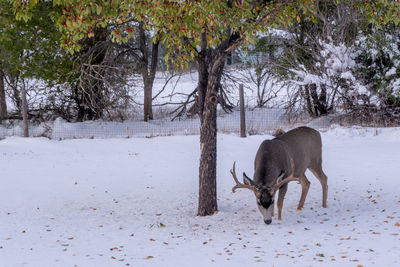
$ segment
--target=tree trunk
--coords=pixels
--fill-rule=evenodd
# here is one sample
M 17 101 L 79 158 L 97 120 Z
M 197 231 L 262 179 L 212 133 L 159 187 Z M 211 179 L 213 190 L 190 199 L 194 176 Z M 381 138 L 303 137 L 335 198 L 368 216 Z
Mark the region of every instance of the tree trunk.
M 217 95 L 217 91 L 213 88 L 208 86 L 205 100 L 200 133 L 200 149 L 201 151 L 199 173 L 199 196 L 198 215 L 203 216 L 214 214 L 217 210 L 216 178 L 217 141 L 217 106 L 218 100 Z M 209 82 L 209 86 L 213 86 L 213 84 Z
M 143 77 L 144 85 L 144 121 L 146 121 L 153 120 L 152 103 L 152 89 L 153 83 L 150 78 L 146 75 L 146 77 Z
M 25 85 L 24 82 L 21 90 L 22 108 L 21 113 L 22 111 L 23 125 L 24 137 L 29 137 L 28 118 L 28 104 L 27 106 L 26 92 Z
M 217 210 L 217 189 L 216 178 L 217 156 L 217 115 L 218 93 L 223 70 L 226 58 L 229 53 L 243 41 L 238 34 L 233 34 L 228 28 L 227 33 L 227 39 L 220 43 L 217 48 L 212 51 L 211 48 L 207 48 L 207 40 L 206 35 L 203 31 L 201 38 L 201 50 L 198 56 L 199 80 L 197 89 L 198 93 L 197 101 L 199 108 L 199 114 L 201 123 L 200 136 L 200 148 L 199 189 L 198 216 L 213 215 Z
M 146 73 L 148 73 L 148 75 L 146 75 L 146 79 L 144 79 L 144 113 L 145 121 L 149 120 L 153 120 L 153 113 L 152 106 L 153 96 L 152 92 L 154 81 L 156 74 L 158 63 L 158 59 L 159 41 L 156 41 L 156 43 L 153 43 L 152 46 L 151 61 L 150 66 L 148 71 L 146 66 Z
M 328 112 L 327 95 L 326 85 L 325 84 L 321 84 L 321 91 L 319 99 L 319 103 L 321 104 L 321 110 L 320 108 L 321 115 L 327 114 Z
M 19 112 L 22 108 L 20 92 L 18 89 L 16 80 L 14 75 L 13 74 L 9 74 L 9 81 L 12 91 L 12 95 L 14 99 L 16 106 Z
M 201 124 L 200 137 L 200 149 L 201 151 L 199 173 L 199 192 L 198 215 L 200 216 L 213 215 L 217 210 L 216 174 L 217 144 L 217 128 L 216 117 L 217 97 L 215 93 L 209 93 L 208 91 L 203 116 L 203 120 Z
M 198 215 L 200 216 L 213 215 L 217 210 L 217 191 L 216 178 L 217 156 L 217 115 L 218 91 L 226 56 L 223 55 L 216 52 L 213 56 L 212 66 L 208 74 L 208 78 L 201 119 L 200 142 L 200 147 L 201 153 L 200 157 L 199 178 L 199 196 Z
M 326 87 L 322 86 L 321 89 L 321 93 L 319 98 L 318 95 L 317 88 L 316 84 L 310 84 L 309 87 L 310 90 L 310 94 L 312 98 L 315 111 L 315 116 L 319 117 L 317 116 L 323 115 L 327 113 L 326 98 Z
M 152 44 L 152 49 L 150 57 L 147 50 L 147 40 L 143 26 L 140 23 L 139 28 L 139 47 L 142 55 L 141 58 L 141 69 L 144 86 L 144 121 L 153 120 L 153 115 L 152 104 L 153 98 L 152 93 L 153 85 L 156 73 L 158 61 L 159 40 Z
M 310 97 L 309 85 L 304 85 L 305 96 L 306 102 L 307 110 L 310 116 L 315 117 L 315 115 L 313 111 Z
M 7 108 L 5 92 L 4 75 L 4 73 L 1 69 L 0 71 L 0 124 L 7 116 Z

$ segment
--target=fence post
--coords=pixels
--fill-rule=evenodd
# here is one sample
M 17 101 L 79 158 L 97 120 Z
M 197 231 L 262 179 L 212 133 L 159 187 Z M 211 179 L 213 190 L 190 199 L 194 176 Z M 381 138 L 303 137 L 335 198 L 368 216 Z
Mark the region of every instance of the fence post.
M 240 137 L 246 137 L 246 131 L 245 114 L 244 97 L 244 95 L 243 84 L 240 84 L 239 87 L 240 106 Z
M 22 105 L 22 109 L 23 125 L 24 137 L 29 137 L 28 122 L 28 111 L 26 95 L 25 85 L 23 85 L 21 91 Z

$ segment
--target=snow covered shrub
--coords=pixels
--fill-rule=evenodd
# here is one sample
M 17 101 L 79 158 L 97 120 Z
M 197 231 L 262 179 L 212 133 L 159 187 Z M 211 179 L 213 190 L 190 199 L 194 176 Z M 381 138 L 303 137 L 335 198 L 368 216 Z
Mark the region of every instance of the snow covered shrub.
M 286 42 L 287 46 L 279 63 L 278 70 L 286 80 L 297 86 L 297 97 L 293 98 L 291 108 L 305 108 L 310 115 L 315 117 L 330 113 L 336 110 L 343 111 L 351 110 L 357 105 L 369 103 L 370 93 L 365 85 L 364 80 L 359 77 L 357 68 L 356 59 L 359 55 L 353 44 L 357 37 L 358 32 L 365 27 L 364 19 L 361 13 L 348 1 L 340 1 L 328 0 L 320 1 L 315 11 L 315 20 L 311 22 L 300 18 L 298 22 L 287 28 Z
M 289 69 L 292 81 L 299 86 L 305 97 L 310 102 L 307 103 L 308 109 L 312 109 L 312 103 L 315 109 L 315 115 L 322 115 L 338 106 L 346 109 L 351 108 L 355 105 L 368 103 L 370 94 L 366 86 L 358 78 L 355 58 L 360 54 L 354 48 L 343 43 L 336 44 L 331 38 L 327 40 L 319 40 L 313 55 L 313 65 L 307 67 L 299 62 L 296 67 Z
M 364 36 L 360 36 L 356 42 L 354 47 L 360 52 L 356 60 L 358 64 L 358 71 L 363 77 L 368 87 L 371 91 L 376 92 L 382 105 L 387 106 L 400 106 L 400 39 L 400 33 L 398 28 L 391 31 L 381 31 Z

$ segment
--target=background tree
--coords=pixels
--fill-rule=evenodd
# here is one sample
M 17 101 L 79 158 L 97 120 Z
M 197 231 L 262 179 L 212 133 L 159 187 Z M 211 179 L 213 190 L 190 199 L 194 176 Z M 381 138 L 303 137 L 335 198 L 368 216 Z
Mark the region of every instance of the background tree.
M 1 79 L 3 82 L 0 87 L 8 88 L 8 95 L 13 102 L 20 113 L 22 100 L 21 89 L 27 89 L 26 79 L 35 78 L 49 81 L 59 79 L 66 76 L 66 69 L 68 68 L 70 60 L 63 56 L 67 53 L 60 48 L 61 35 L 55 26 L 52 16 L 54 12 L 51 3 L 40 3 L 34 11 L 34 15 L 29 22 L 15 20 L 13 13 L 12 5 L 7 1 L 0 1 L 0 71 L 2 74 Z M 0 91 L 0 95 L 6 96 L 5 92 Z M 1 96 L 1 101 L 5 101 L 5 98 Z
M 160 41 L 156 35 L 153 40 L 149 30 L 146 30 L 142 22 L 141 23 L 135 22 L 131 22 L 132 28 L 127 28 L 128 33 L 132 29 L 134 29 L 134 35 L 125 43 L 121 43 L 117 48 L 120 54 L 132 59 L 132 63 L 134 70 L 138 72 L 142 77 L 143 83 L 144 99 L 143 103 L 144 111 L 143 115 L 144 121 L 153 120 L 153 86 L 159 61 L 159 55 Z

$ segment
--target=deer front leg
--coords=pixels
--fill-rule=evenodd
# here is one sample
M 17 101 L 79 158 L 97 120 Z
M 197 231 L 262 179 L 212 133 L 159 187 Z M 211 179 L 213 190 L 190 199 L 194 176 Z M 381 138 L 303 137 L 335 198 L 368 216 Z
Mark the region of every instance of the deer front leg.
M 278 220 L 281 220 L 282 210 L 284 198 L 287 191 L 288 185 L 287 183 L 283 185 L 279 188 L 278 199 L 277 205 L 278 211 Z
M 300 183 L 302 187 L 302 191 L 300 200 L 297 209 L 301 211 L 304 205 L 305 200 L 309 190 L 310 184 L 310 182 L 305 175 L 304 173 L 300 180 Z

